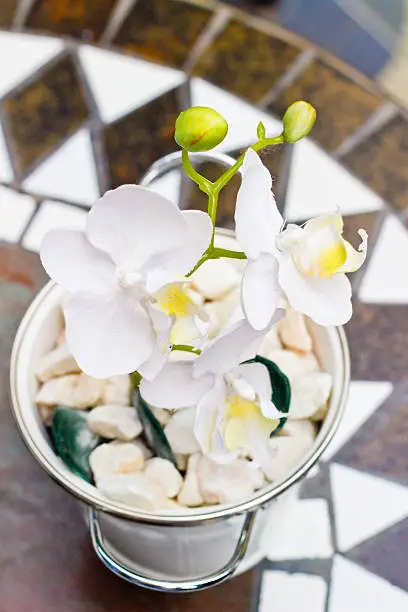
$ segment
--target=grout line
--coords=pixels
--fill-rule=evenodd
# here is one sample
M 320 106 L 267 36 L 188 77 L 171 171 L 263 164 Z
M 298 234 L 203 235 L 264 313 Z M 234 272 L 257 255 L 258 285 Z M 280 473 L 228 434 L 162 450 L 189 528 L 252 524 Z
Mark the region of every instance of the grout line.
M 9 28 L 13 31 L 21 31 L 23 28 L 27 18 L 33 7 L 36 0 L 20 0 L 18 4 L 11 28 Z
M 286 143 L 283 145 L 285 148 L 283 158 L 279 171 L 279 190 L 277 194 L 277 201 L 278 207 L 284 219 L 287 206 L 287 198 L 293 170 L 293 160 L 295 152 L 295 148 L 292 144 Z
M 20 246 L 23 246 L 23 241 L 25 238 L 35 219 L 40 211 L 42 207 L 43 202 L 42 201 L 38 202 L 37 202 L 34 210 L 30 216 L 17 242 Z
M 366 122 L 341 144 L 336 150 L 331 153 L 331 157 L 335 160 L 341 159 L 366 140 L 377 132 L 393 119 L 398 114 L 399 110 L 397 106 L 390 102 L 384 104 L 368 118 Z
M 188 74 L 190 74 L 198 61 L 203 52 L 224 29 L 231 18 L 231 9 L 227 7 L 222 7 L 217 10 L 204 28 L 191 50 L 188 58 L 183 66 L 183 70 Z
M 317 54 L 313 48 L 300 53 L 282 76 L 277 81 L 267 93 L 261 99 L 258 104 L 259 107 L 264 108 L 266 107 L 276 100 L 295 80 L 311 63 Z
M 54 196 L 45 197 L 44 194 L 40 194 L 33 192 L 29 192 L 25 190 L 22 186 L 20 186 L 2 181 L 0 181 L 0 186 L 12 189 L 16 192 L 20 194 L 29 196 L 38 202 L 46 199 L 60 203 L 75 208 L 86 211 L 89 210 L 90 205 L 86 204 L 82 204 L 68 200 L 62 197 L 52 197 Z
M 100 38 L 99 43 L 102 47 L 108 45 L 116 36 L 125 20 L 132 11 L 138 0 L 117 0 L 116 4 L 111 13 L 108 19 L 105 29 Z
M 108 163 L 104 145 L 103 132 L 103 123 L 96 118 L 89 123 L 89 131 L 91 142 L 93 162 L 96 172 L 99 191 L 100 194 L 104 194 L 109 188 L 109 178 Z

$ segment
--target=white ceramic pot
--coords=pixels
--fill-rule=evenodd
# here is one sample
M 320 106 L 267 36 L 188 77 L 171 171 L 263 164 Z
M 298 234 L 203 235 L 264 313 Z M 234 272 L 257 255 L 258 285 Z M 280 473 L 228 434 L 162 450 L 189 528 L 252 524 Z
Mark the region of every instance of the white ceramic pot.
M 55 453 L 39 416 L 34 400 L 37 388 L 35 370 L 40 356 L 53 347 L 61 327 L 60 305 L 63 292 L 50 282 L 39 294 L 28 310 L 17 333 L 11 360 L 11 392 L 14 414 L 22 436 L 29 450 L 44 470 L 81 503 L 87 519 L 95 552 L 108 567 L 123 578 L 137 585 L 152 589 L 175 592 L 197 590 L 218 584 L 229 577 L 252 567 L 264 557 L 263 543 L 268 540 L 267 530 L 279 527 L 281 514 L 296 494 L 296 486 L 318 459 L 329 443 L 339 424 L 347 395 L 349 380 L 349 356 L 344 331 L 339 328 L 325 328 L 310 324 L 310 330 L 314 341 L 315 351 L 323 369 L 333 375 L 333 389 L 327 415 L 313 446 L 300 463 L 282 482 L 268 486 L 241 503 L 192 510 L 187 514 L 156 514 L 125 506 L 105 498 L 97 489 L 74 474 Z M 145 185 L 164 173 L 180 165 L 180 154 L 173 154 L 157 162 L 146 176 Z M 196 157 L 214 160 L 229 165 L 235 161 L 222 154 L 202 155 Z

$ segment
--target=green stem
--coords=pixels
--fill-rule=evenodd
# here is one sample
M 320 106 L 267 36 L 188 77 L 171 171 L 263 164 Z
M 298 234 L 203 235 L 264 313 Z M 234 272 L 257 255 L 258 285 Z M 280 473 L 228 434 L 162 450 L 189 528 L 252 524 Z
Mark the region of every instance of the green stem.
M 217 259 L 222 257 L 238 259 L 246 259 L 247 257 L 243 251 L 237 251 L 226 249 L 215 247 L 213 247 L 209 253 L 208 256 L 209 259 Z
M 200 190 L 210 196 L 213 191 L 213 183 L 197 172 L 192 165 L 189 158 L 187 150 L 182 149 L 182 163 L 187 175 L 199 186 Z
M 171 348 L 172 351 L 179 350 L 177 351 L 182 351 L 192 353 L 198 355 L 200 355 L 202 351 L 200 349 L 196 349 L 192 346 L 183 344 L 173 344 Z
M 140 384 L 141 381 L 143 377 L 142 376 L 138 371 L 135 371 L 129 374 L 133 388 L 139 388 Z
M 237 172 L 242 165 L 245 157 L 246 150 L 238 159 L 233 166 L 232 166 L 221 175 L 213 185 L 217 193 L 226 185 Z M 268 146 L 280 144 L 284 142 L 284 137 L 282 133 L 278 136 L 269 138 L 264 138 L 260 140 L 250 147 L 255 151 L 257 152 Z

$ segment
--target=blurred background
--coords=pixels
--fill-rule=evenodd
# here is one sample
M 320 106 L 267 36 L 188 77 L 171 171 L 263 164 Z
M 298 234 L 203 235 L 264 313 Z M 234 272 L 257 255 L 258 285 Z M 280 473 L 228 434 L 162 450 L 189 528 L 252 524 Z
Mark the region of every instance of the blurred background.
M 126 612 L 138 608 L 151 611 L 306 612 L 408 612 L 408 235 L 408 0 L 0 0 L 0 543 L 0 612 L 55 612 Z M 181 110 L 191 105 L 210 105 L 226 117 L 231 130 L 217 150 L 235 157 L 256 139 L 256 125 L 262 120 L 269 136 L 280 133 L 282 115 L 290 102 L 305 98 L 318 109 L 318 119 L 308 140 L 262 152 L 262 159 L 271 172 L 278 204 L 287 220 L 297 222 L 339 208 L 344 217 L 346 238 L 356 244 L 356 230 L 366 227 L 370 236 L 369 258 L 363 269 L 353 276 L 354 316 L 347 329 L 352 361 L 350 395 L 344 423 L 328 451 L 302 486 L 291 517 L 285 517 L 274 537 L 266 542 L 267 557 L 258 568 L 216 589 L 190 596 L 168 596 L 136 590 L 107 572 L 93 556 L 87 531 L 69 497 L 45 477 L 24 449 L 10 415 L 8 395 L 9 355 L 17 326 L 30 301 L 47 280 L 39 262 L 38 251 L 45 232 L 57 226 L 83 227 L 89 206 L 108 188 L 140 181 L 154 160 L 178 150 L 173 138 L 175 119 Z M 151 187 L 183 207 L 206 208 L 202 195 L 177 169 L 156 180 Z M 231 228 L 239 177 L 222 194 L 218 224 Z M 199 167 L 211 180 L 220 173 L 220 165 L 208 161 Z

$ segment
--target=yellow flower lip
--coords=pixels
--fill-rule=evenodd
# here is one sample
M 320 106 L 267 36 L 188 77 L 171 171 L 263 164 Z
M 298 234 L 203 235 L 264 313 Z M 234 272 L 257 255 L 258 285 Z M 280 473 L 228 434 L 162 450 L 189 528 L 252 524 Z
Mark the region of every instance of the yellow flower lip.
M 183 287 L 181 283 L 174 283 L 165 286 L 157 292 L 155 296 L 158 306 L 169 315 L 173 315 L 178 318 L 188 316 L 194 314 L 196 310 L 196 304 L 188 295 Z

